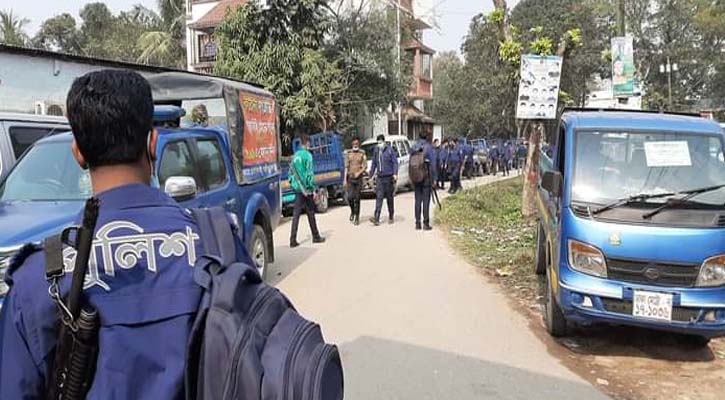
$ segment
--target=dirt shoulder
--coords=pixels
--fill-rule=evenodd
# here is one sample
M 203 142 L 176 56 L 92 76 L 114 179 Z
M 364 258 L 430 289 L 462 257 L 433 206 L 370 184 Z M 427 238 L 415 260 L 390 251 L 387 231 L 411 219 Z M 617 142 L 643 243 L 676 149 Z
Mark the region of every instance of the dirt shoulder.
M 615 399 L 650 399 L 654 400 L 691 399 L 725 399 L 725 339 L 713 340 L 708 348 L 698 348 L 677 335 L 625 327 L 601 327 L 575 331 L 571 337 L 555 340 L 546 333 L 542 321 L 540 301 L 541 281 L 533 272 L 534 254 L 534 223 L 521 218 L 520 208 L 522 184 L 521 179 L 516 178 L 471 189 L 447 199 L 442 210 L 436 214 L 436 221 L 446 233 L 453 248 L 488 277 L 502 286 L 517 310 L 529 318 L 531 328 L 548 346 L 551 353 L 556 356 L 568 367 Z

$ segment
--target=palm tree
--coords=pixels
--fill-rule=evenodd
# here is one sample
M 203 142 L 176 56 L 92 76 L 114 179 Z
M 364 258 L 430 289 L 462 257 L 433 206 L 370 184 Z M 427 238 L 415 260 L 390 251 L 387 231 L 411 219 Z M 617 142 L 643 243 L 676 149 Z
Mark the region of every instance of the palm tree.
M 0 11 L 0 43 L 17 46 L 24 46 L 29 40 L 29 36 L 25 33 L 24 28 L 30 21 L 25 18 L 19 18 L 13 14 L 12 10 L 4 11 Z
M 154 29 L 144 33 L 140 37 L 137 44 L 141 52 L 137 61 L 142 63 L 184 68 L 185 64 L 184 32 L 186 19 L 185 0 L 158 0 L 159 14 L 137 5 L 137 13 L 150 21 Z

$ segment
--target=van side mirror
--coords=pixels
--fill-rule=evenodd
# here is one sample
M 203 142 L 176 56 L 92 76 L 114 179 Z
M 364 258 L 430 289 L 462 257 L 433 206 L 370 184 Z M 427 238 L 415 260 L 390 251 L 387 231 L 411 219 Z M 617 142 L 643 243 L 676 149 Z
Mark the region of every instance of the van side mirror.
M 195 180 L 193 177 L 183 176 L 174 176 L 168 178 L 165 183 L 164 188 L 165 193 L 177 201 L 184 201 L 189 200 L 195 197 L 197 193 L 197 185 Z
M 561 194 L 563 183 L 563 179 L 561 173 L 557 171 L 547 171 L 543 173 L 542 178 L 541 184 L 542 188 L 550 193 L 554 197 L 559 197 Z

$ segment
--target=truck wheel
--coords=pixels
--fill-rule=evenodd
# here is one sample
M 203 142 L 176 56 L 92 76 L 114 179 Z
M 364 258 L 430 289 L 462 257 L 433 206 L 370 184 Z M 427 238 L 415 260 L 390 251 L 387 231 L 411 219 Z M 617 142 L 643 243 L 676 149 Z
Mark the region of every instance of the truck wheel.
M 254 225 L 253 228 L 251 237 L 249 241 L 249 247 L 248 251 L 250 256 L 255 263 L 258 271 L 263 281 L 266 281 L 268 266 L 268 250 L 267 237 L 263 228 L 258 225 Z
M 544 275 L 546 272 L 546 240 L 543 227 L 539 222 L 537 229 L 536 243 L 535 268 L 535 273 L 538 275 Z
M 545 282 L 546 282 L 544 316 L 546 328 L 550 335 L 554 337 L 562 337 L 567 335 L 568 328 L 566 319 L 565 319 L 562 311 L 556 299 L 550 279 L 548 271 L 547 270 Z
M 319 191 L 317 203 L 316 205 L 317 213 L 322 213 L 320 214 L 327 212 L 329 208 L 329 194 L 327 189 L 325 188 L 320 188 Z

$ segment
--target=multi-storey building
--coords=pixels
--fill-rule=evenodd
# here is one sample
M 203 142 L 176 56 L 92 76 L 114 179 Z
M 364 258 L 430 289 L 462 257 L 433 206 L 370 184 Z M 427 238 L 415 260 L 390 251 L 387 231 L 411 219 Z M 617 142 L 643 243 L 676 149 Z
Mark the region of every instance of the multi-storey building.
M 187 10 L 186 46 L 187 54 L 187 67 L 190 71 L 202 73 L 212 73 L 218 52 L 218 48 L 213 36 L 216 27 L 220 25 L 227 13 L 245 4 L 248 0 L 186 0 Z

